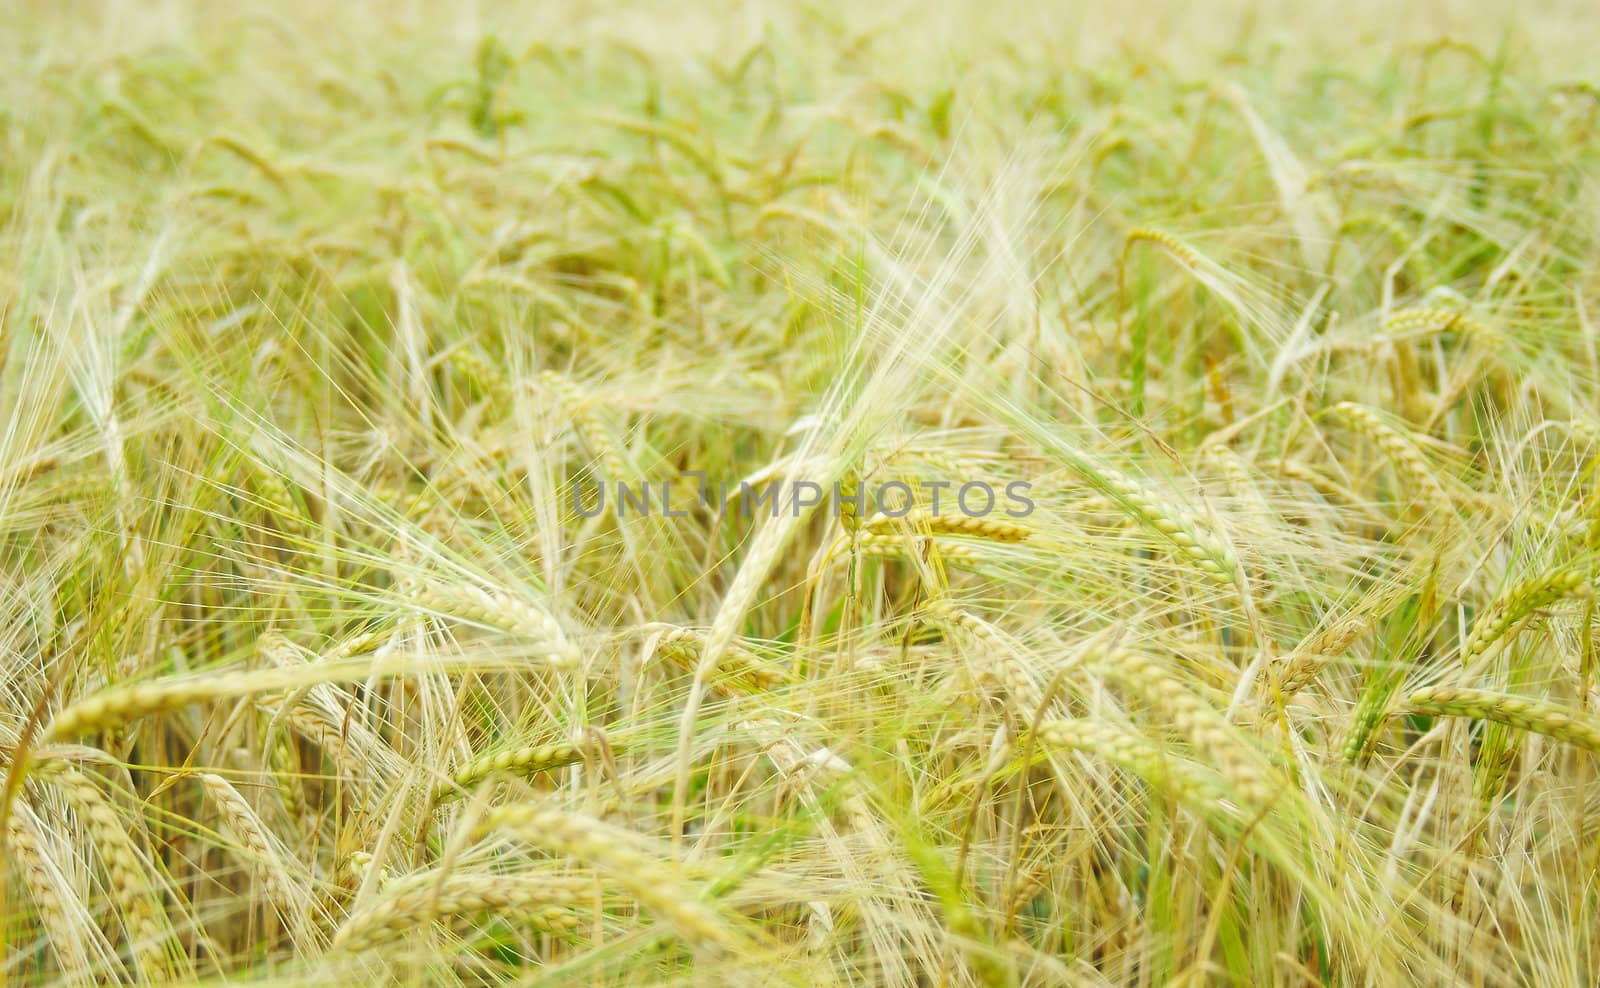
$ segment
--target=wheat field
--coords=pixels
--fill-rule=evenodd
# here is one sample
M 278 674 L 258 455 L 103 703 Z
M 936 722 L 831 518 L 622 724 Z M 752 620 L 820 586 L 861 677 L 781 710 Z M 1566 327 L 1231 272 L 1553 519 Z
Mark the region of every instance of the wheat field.
M 1600 26 L 1581 3 L 1499 11 L 1482 2 L 1097 7 L 687 3 L 38 3 L 0 1 L 0 983 L 688 986 L 1595 985 L 1600 982 L 1600 614 L 1600 95 L 1590 57 Z

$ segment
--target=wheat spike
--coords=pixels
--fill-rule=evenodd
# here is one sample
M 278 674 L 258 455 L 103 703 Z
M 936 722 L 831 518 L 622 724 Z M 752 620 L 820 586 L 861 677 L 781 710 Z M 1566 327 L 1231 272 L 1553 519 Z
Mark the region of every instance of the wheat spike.
M 403 590 L 414 607 L 465 622 L 516 634 L 525 638 L 536 647 L 535 654 L 556 669 L 569 670 L 581 665 L 581 656 L 576 647 L 568 640 L 559 623 L 543 609 L 503 592 L 491 592 L 475 586 L 411 581 Z
M 213 773 L 201 772 L 195 776 L 219 811 L 225 827 L 245 855 L 257 878 L 268 891 L 270 897 L 288 915 L 297 914 L 303 904 L 304 892 L 288 873 L 286 856 L 279 850 L 267 827 L 246 799 L 224 778 Z
M 541 373 L 541 379 L 557 397 L 561 408 L 569 418 L 576 433 L 591 455 L 599 461 L 606 475 L 602 480 L 619 482 L 631 479 L 633 474 L 612 435 L 609 425 L 595 409 L 590 397 L 583 394 L 575 382 L 561 374 L 548 370 Z
M 1540 700 L 1479 689 L 1439 686 L 1415 690 L 1406 698 L 1405 707 L 1411 713 L 1427 715 L 1460 717 L 1490 721 L 1510 727 L 1535 733 L 1600 754 L 1600 720 L 1582 712 Z
M 355 951 L 370 950 L 415 932 L 421 925 L 449 918 L 485 913 L 510 914 L 527 917 L 551 931 L 571 931 L 580 923 L 576 911 L 593 897 L 594 880 L 576 877 L 457 873 L 444 875 L 423 874 L 389 883 L 378 902 L 348 918 L 334 937 L 332 948 Z
M 1186 734 L 1197 749 L 1206 754 L 1243 799 L 1252 806 L 1265 805 L 1273 799 L 1274 787 L 1265 768 L 1256 756 L 1230 729 L 1226 721 L 1216 709 L 1195 695 L 1170 673 L 1166 665 L 1147 655 L 1128 649 L 1119 649 L 1091 658 L 1093 666 L 1149 698 L 1180 732 Z
M 81 903 L 74 903 L 78 908 L 68 908 L 77 895 L 46 853 L 31 810 L 25 804 L 17 803 L 7 818 L 4 845 L 5 857 L 12 861 L 37 911 L 42 927 L 63 971 L 80 983 L 87 983 L 89 962 L 82 940 L 82 925 L 78 917 L 85 912 Z
M 1019 723 L 1025 726 L 1032 722 L 1043 703 L 1043 695 L 1034 678 L 1017 656 L 1016 647 L 993 624 L 943 599 L 928 605 L 930 615 L 950 626 L 961 629 L 973 637 L 981 646 L 980 655 L 987 667 L 981 671 L 999 682 L 1016 709 Z
M 741 942 L 723 918 L 678 878 L 662 859 L 647 852 L 633 835 L 581 814 L 523 804 L 498 807 L 490 812 L 474 831 L 480 837 L 499 830 L 507 831 L 548 850 L 587 862 L 627 890 L 645 906 L 665 918 L 688 943 L 703 947 L 737 948 Z
M 1192 805 L 1211 807 L 1220 794 L 1217 785 L 1195 765 L 1175 758 L 1159 746 L 1136 734 L 1088 718 L 1069 718 L 1042 722 L 1034 735 L 1042 748 L 1085 751 L 1105 759 L 1120 768 L 1145 780 L 1155 788 L 1175 792 Z
M 1464 664 L 1485 653 L 1527 616 L 1587 586 L 1587 576 L 1575 569 L 1557 569 L 1517 583 L 1496 599 L 1474 622 L 1462 646 L 1462 660 Z
M 1505 345 L 1504 337 L 1497 330 L 1462 312 L 1436 307 L 1416 306 L 1394 312 L 1384 321 L 1384 327 L 1390 334 L 1398 336 L 1413 332 L 1440 333 L 1450 331 L 1455 331 L 1490 348 L 1497 349 Z
M 869 532 L 876 534 L 890 533 L 902 529 L 933 534 L 957 535 L 1000 542 L 1025 542 L 1032 534 L 1032 530 L 1023 525 L 999 519 L 961 515 L 934 514 L 924 510 L 913 510 L 901 518 L 881 514 L 872 516 L 862 526 Z
M 1359 431 L 1368 436 L 1408 479 L 1426 503 L 1448 509 L 1451 503 L 1444 489 L 1413 442 L 1371 409 L 1356 403 L 1345 401 L 1334 406 L 1334 410 L 1352 423 Z
M 65 791 L 77 808 L 94 844 L 108 879 L 109 887 L 125 926 L 130 949 L 138 967 L 149 980 L 159 980 L 168 969 L 163 948 L 167 938 L 163 917 L 156 905 L 145 862 L 125 824 L 91 778 L 70 768 L 52 780 Z
M 46 731 L 47 739 L 62 741 L 117 727 L 134 720 L 204 701 L 258 693 L 272 693 L 302 685 L 307 677 L 300 669 L 273 669 L 229 673 L 150 683 L 133 687 L 113 688 L 74 702 L 55 716 Z
M 789 681 L 789 676 L 782 668 L 757 656 L 746 646 L 739 642 L 732 642 L 711 672 L 723 681 L 741 685 L 749 689 L 766 690 L 778 687 Z M 657 651 L 664 657 L 672 660 L 689 669 L 694 669 L 705 643 L 705 633 L 694 629 L 672 626 L 668 626 L 656 640 Z
M 450 781 L 442 783 L 434 790 L 435 800 L 447 798 L 459 790 L 468 788 L 493 774 L 508 772 L 525 776 L 582 762 L 593 746 L 588 741 L 574 740 L 513 748 L 476 757 L 457 769 Z
M 1368 629 L 1368 622 L 1363 618 L 1352 616 L 1335 622 L 1322 631 L 1309 637 L 1291 653 L 1280 660 L 1279 689 L 1282 696 L 1287 699 L 1309 685 L 1328 662 L 1344 653 Z

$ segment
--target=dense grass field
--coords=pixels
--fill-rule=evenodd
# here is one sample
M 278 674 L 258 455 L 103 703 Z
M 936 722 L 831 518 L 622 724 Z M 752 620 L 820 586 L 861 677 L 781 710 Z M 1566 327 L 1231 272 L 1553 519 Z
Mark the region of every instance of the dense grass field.
M 1585 57 L 1600 34 L 1581 6 L 1541 6 L 1514 29 L 1476 5 L 1080 10 L 1003 3 L 957 7 L 309 4 L 0 4 L 0 673 L 0 982 L 860 986 L 1600 984 L 1600 614 L 1600 95 Z

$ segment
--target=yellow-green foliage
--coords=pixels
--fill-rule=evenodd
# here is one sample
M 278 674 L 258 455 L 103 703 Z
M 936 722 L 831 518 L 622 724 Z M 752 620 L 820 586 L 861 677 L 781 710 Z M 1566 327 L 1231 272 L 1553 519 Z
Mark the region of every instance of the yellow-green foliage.
M 578 3 L 18 2 L 0 15 L 0 984 L 809 985 L 1594 985 L 1599 956 L 1595 594 L 1600 436 L 1600 123 L 1593 11 L 1573 0 L 1536 5 L 1513 31 L 1486 1 L 1134 4 Z

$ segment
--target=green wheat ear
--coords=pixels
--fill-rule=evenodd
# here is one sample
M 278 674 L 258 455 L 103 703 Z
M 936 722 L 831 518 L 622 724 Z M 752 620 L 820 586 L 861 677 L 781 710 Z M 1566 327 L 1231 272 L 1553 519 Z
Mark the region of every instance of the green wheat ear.
M 848 532 L 856 532 L 860 527 L 860 509 L 856 501 L 840 498 L 838 508 L 841 523 Z M 841 477 L 838 483 L 840 492 L 848 497 L 852 498 L 861 490 L 861 478 L 856 468 L 851 466 Z

